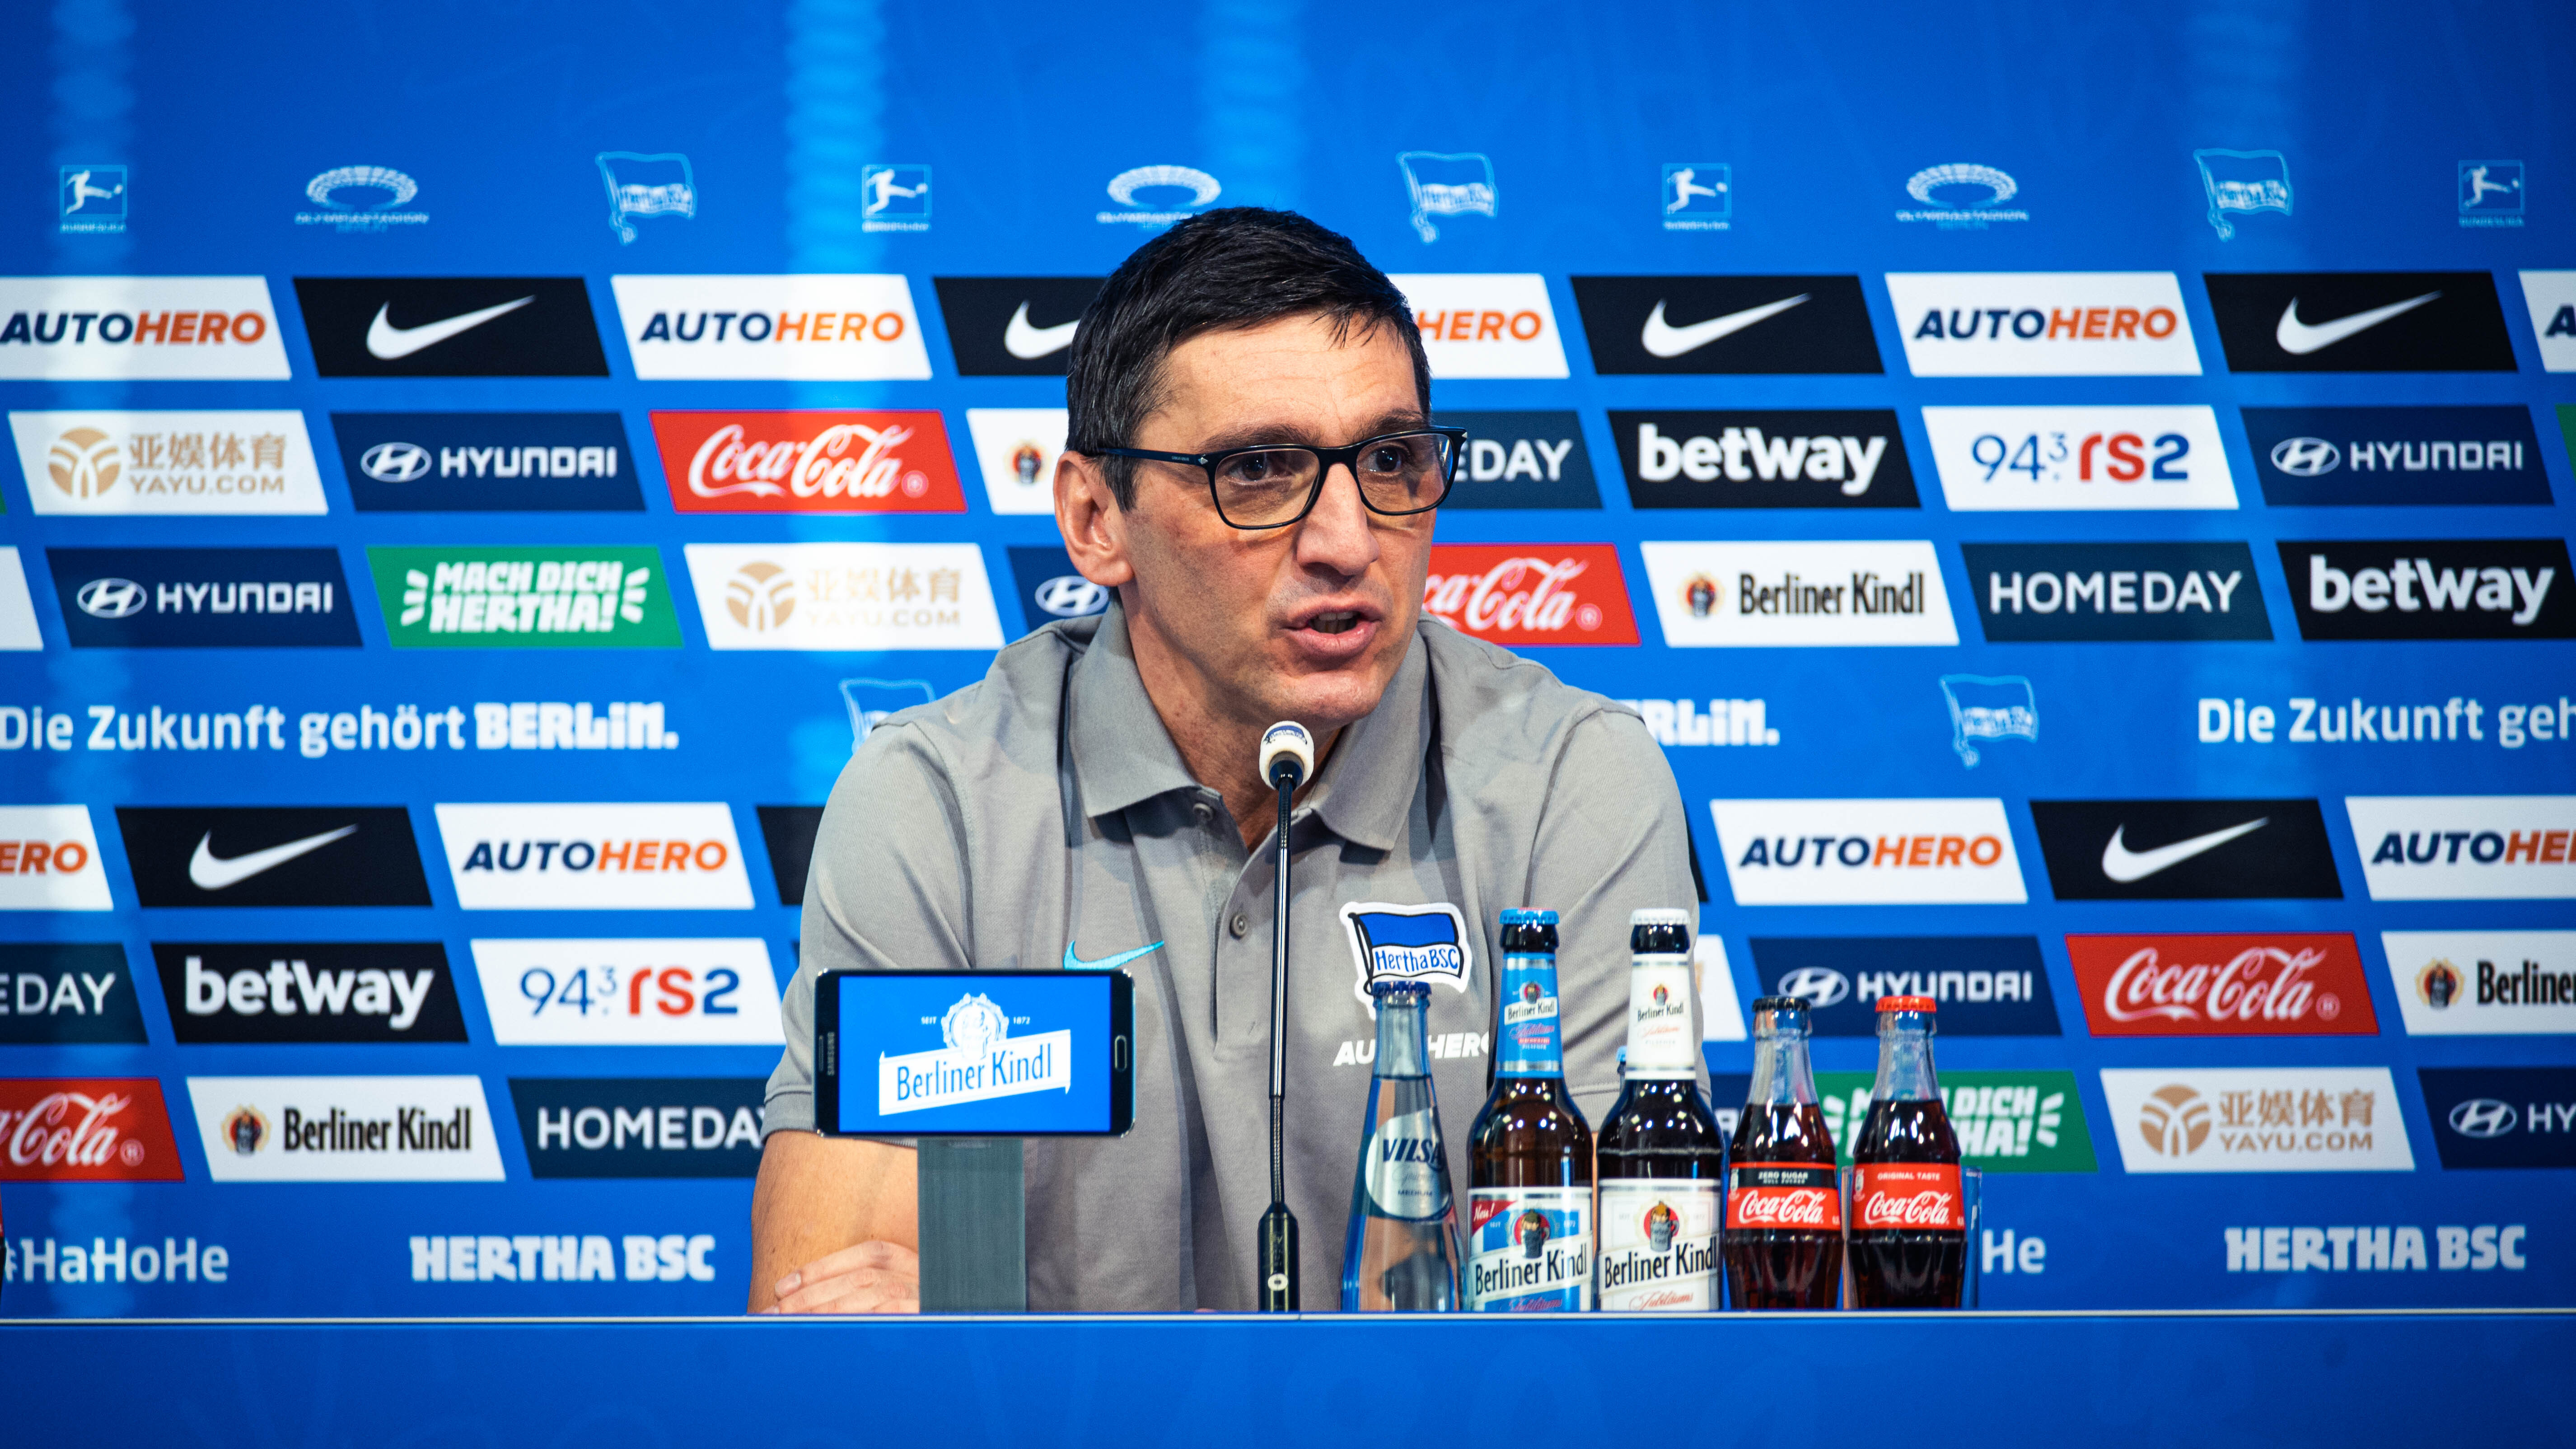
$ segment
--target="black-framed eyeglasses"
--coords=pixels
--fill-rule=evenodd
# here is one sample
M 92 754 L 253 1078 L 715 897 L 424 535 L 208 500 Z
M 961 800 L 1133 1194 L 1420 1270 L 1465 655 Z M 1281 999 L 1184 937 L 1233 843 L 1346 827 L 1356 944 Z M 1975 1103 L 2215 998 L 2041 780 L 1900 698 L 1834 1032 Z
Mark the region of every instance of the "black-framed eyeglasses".
M 1194 466 L 1203 471 L 1220 518 L 1234 528 L 1252 530 L 1278 528 L 1298 523 L 1312 511 L 1335 464 L 1350 469 L 1365 507 L 1386 517 L 1425 513 L 1439 506 L 1448 493 L 1469 434 L 1464 428 L 1430 427 L 1377 436 L 1339 449 L 1280 444 L 1244 447 L 1199 455 L 1120 447 L 1098 449 L 1102 455 Z

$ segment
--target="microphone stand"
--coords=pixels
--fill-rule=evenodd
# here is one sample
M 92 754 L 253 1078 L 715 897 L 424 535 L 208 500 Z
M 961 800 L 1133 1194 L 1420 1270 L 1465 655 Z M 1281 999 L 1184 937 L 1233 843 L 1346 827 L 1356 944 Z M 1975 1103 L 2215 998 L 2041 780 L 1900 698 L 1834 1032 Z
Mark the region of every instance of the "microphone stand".
M 1259 1271 L 1257 1301 L 1261 1312 L 1300 1312 L 1298 1226 L 1284 1198 L 1284 1099 L 1286 1044 L 1285 1030 L 1290 909 L 1290 831 L 1291 797 L 1304 773 L 1296 757 L 1283 754 L 1270 762 L 1268 773 L 1278 795 L 1269 1093 L 1270 1173 L 1271 1201 L 1258 1226 Z

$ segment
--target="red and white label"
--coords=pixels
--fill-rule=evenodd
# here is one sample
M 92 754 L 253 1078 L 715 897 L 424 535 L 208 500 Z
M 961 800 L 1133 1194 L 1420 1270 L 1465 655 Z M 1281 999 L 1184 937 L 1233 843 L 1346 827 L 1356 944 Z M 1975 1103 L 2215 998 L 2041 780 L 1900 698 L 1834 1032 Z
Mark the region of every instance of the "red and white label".
M 770 513 L 893 513 L 964 512 L 965 506 L 940 412 L 933 410 L 870 411 L 654 412 L 652 422 L 675 509 L 681 512 Z
M 1864 1164 L 1854 1167 L 1852 1230 L 1965 1230 L 1965 1222 L 1959 1168 L 1956 1164 Z
M 2344 932 L 2178 935 L 2068 935 L 2067 942 L 2091 1032 L 2098 1037 L 2135 1036 L 2377 1035 L 2378 1029 L 2355 939 Z
M 1639 640 L 1615 546 L 1606 544 L 1486 545 L 1433 545 L 1423 611 L 1466 633 L 1500 645 L 1636 645 Z
M 178 1181 L 184 1177 L 157 1079 L 0 1079 L 0 1181 Z
M 1827 1164 L 1793 1163 L 1745 1163 L 1730 1165 L 1726 1224 L 1727 1230 L 1807 1230 L 1840 1232 L 1843 1223 L 1834 1167 Z

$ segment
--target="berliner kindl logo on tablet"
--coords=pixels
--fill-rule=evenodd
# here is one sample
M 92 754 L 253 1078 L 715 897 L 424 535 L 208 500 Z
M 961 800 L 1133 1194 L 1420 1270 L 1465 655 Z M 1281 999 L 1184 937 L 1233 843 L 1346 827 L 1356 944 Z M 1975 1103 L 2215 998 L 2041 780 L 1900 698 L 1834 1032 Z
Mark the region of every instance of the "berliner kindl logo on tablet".
M 888 1115 L 1042 1092 L 1072 1092 L 1073 1033 L 1070 1029 L 1012 1036 L 1013 1017 L 982 991 L 964 993 L 936 1020 L 943 1045 L 935 1049 L 878 1058 L 878 1113 Z
M 1343 905 L 1340 915 L 1353 950 L 1357 974 L 1355 998 L 1369 1003 L 1368 987 L 1376 980 L 1438 981 L 1461 993 L 1467 989 L 1472 962 L 1472 946 L 1459 909 L 1449 902 L 1415 905 L 1360 902 Z

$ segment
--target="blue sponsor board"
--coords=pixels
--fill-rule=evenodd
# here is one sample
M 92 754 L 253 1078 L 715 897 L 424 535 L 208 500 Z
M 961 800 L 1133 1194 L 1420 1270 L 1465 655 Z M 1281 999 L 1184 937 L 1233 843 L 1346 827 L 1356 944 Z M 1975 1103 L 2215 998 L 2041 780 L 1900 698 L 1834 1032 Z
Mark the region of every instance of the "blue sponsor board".
M 1443 409 L 1435 416 L 1439 424 L 1466 428 L 1470 434 L 1451 492 L 1442 503 L 1443 510 L 1520 509 L 1600 509 L 1599 494 L 1577 413 L 1570 410 L 1453 412 Z
M 1105 611 L 1111 591 L 1082 577 L 1075 569 L 1066 550 L 1059 546 L 1011 546 L 1007 550 L 1017 598 L 1027 633 L 1059 619 L 1084 617 Z
M 2516 1068 L 2419 1068 L 2426 1107 L 2443 1167 L 2447 1170 L 2506 1168 L 2576 1168 L 2576 1067 Z
M 115 943 L 0 943 L 0 1045 L 143 1044 L 147 1038 L 137 996 L 122 947 Z
M 354 506 L 360 511 L 639 511 L 643 508 L 632 452 L 617 413 L 333 413 L 332 425 Z
M 766 1078 L 510 1078 L 509 1088 L 532 1178 L 750 1178 L 756 1174 L 761 1153 Z
M 2549 505 L 2552 498 L 2531 415 L 2525 407 L 2321 407 L 2241 409 L 2264 497 L 2271 506 L 2404 506 Z
M 1981 624 L 1989 642 L 2113 642 L 2267 640 L 2273 637 L 2249 547 L 2239 541 L 2160 543 L 1963 543 L 1961 547 Z
M 1875 1036 L 1877 1000 L 1886 995 L 1922 995 L 1936 1000 L 1939 1033 L 1946 1036 L 2058 1036 L 2062 1031 L 2036 939 L 2028 936 L 1910 937 L 1751 938 L 1757 975 L 1763 994 L 1799 996 L 1809 1001 L 1814 1033 L 1819 1036 Z
M 46 550 L 71 645 L 84 648 L 292 647 L 358 647 L 361 642 L 339 557 L 329 548 L 212 549 L 55 549 Z

